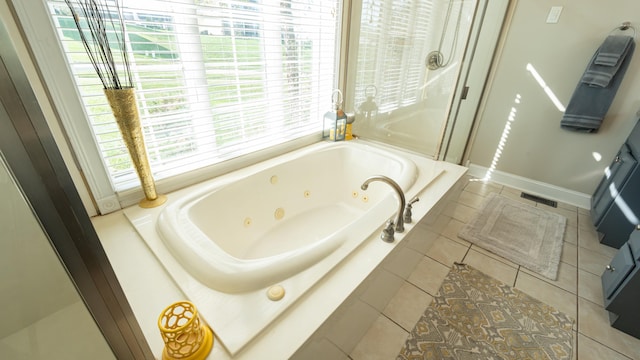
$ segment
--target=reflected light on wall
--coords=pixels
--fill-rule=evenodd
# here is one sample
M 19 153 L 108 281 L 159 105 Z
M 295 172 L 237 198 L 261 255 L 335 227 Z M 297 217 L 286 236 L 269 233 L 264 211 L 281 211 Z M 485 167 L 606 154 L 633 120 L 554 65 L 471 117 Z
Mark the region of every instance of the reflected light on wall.
M 511 123 L 515 120 L 517 112 L 516 106 L 521 103 L 521 95 L 517 93 L 514 101 L 515 105 L 511 109 L 504 127 L 503 132 L 500 139 L 490 166 L 481 181 L 489 181 L 492 175 L 496 168 L 498 162 L 501 156 L 508 138 L 511 128 Z
M 559 100 L 550 88 L 546 84 L 542 78 L 539 74 L 535 69 L 532 64 L 528 63 L 525 70 L 529 71 L 534 78 L 547 95 L 552 102 L 560 112 L 565 113 L 565 107 Z
M 600 153 L 596 152 L 592 152 L 592 154 L 593 158 L 597 161 L 595 162 L 600 162 L 602 158 L 602 155 Z

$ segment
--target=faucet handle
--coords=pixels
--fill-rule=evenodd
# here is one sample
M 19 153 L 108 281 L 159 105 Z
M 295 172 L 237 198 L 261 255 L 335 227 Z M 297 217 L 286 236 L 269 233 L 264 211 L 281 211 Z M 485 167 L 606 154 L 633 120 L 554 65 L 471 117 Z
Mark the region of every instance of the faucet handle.
M 382 231 L 381 236 L 380 236 L 382 240 L 386 242 L 391 243 L 394 241 L 394 231 L 395 233 L 394 227 L 394 223 L 392 219 L 389 219 L 386 224 L 385 227 Z
M 412 221 L 412 206 L 414 203 L 419 201 L 419 198 L 417 196 L 410 200 L 406 206 L 406 207 L 403 218 L 405 224 L 406 223 L 411 223 Z

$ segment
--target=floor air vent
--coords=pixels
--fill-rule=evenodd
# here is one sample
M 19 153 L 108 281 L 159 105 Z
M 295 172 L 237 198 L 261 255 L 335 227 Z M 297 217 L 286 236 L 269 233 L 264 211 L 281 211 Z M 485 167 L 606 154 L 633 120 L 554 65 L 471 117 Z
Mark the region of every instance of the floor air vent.
M 553 200 L 546 199 L 538 196 L 522 192 L 520 197 L 527 199 L 550 206 L 556 208 L 557 208 L 557 202 Z

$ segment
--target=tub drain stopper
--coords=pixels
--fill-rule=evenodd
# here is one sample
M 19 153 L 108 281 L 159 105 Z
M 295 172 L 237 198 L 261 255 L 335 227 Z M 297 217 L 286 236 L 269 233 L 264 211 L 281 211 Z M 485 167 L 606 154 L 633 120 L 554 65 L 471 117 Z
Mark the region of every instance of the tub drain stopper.
M 275 285 L 270 287 L 267 291 L 267 296 L 270 300 L 274 301 L 278 301 L 282 299 L 284 297 L 285 293 L 285 289 L 280 285 Z

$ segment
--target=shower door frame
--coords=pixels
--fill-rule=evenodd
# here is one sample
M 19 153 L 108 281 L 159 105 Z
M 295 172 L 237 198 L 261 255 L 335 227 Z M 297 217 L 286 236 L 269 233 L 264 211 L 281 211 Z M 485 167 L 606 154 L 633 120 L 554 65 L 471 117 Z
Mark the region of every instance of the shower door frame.
M 482 109 L 482 103 L 485 96 L 493 67 L 507 21 L 509 8 L 514 2 L 510 0 L 478 0 L 479 4 L 470 35 L 473 39 L 468 44 L 465 56 L 453 99 L 450 105 L 450 109 L 437 160 L 441 160 L 467 166 L 470 145 L 473 140 L 474 132 L 477 125 L 476 121 Z M 495 19 L 501 19 L 501 21 L 490 21 Z

